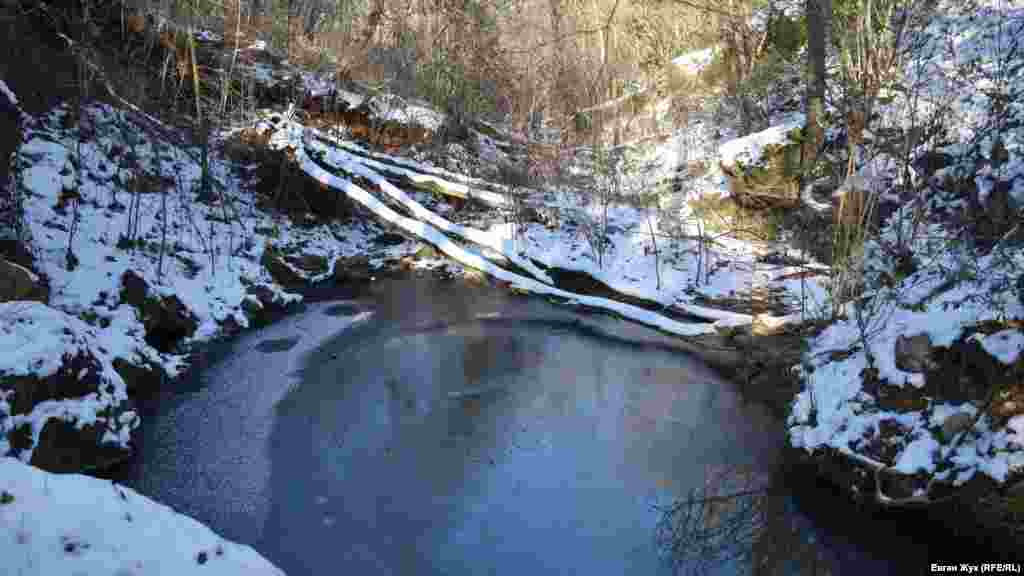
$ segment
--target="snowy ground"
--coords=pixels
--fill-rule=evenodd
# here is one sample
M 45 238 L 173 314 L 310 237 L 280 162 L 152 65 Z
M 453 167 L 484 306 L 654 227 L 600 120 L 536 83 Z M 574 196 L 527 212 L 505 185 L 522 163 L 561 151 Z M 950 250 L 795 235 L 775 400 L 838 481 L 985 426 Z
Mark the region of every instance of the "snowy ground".
M 131 490 L 107 481 L 79 475 L 58 475 L 45 472 L 10 458 L 0 458 L 0 562 L 6 575 L 52 575 L 56 574 L 129 576 L 209 574 L 249 576 L 283 574 L 251 548 L 224 540 L 203 525 Z

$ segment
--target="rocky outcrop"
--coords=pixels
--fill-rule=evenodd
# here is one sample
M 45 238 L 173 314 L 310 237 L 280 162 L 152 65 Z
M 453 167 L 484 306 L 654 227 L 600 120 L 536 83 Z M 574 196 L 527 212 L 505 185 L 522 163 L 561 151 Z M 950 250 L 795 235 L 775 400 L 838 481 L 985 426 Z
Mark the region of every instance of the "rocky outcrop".
M 804 115 L 795 114 L 782 123 L 759 132 L 726 142 L 720 148 L 720 166 L 728 181 L 730 193 L 739 205 L 750 208 L 791 207 L 799 204 L 798 174 L 800 158 L 800 145 L 804 124 Z
M 147 343 L 162 352 L 170 352 L 183 340 L 192 336 L 198 325 L 197 319 L 176 295 L 164 296 L 154 296 L 144 278 L 129 269 L 121 277 L 121 301 L 134 307 L 138 312 L 145 329 L 145 338 Z

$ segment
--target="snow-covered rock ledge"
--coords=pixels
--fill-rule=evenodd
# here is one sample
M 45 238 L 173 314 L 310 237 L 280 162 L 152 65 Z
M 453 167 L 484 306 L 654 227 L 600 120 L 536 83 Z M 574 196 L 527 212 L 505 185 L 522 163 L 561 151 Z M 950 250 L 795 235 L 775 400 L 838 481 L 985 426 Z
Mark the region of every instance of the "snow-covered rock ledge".
M 284 575 L 280 571 L 251 548 L 224 540 L 207 527 L 133 491 L 110 482 L 76 474 L 64 475 L 51 474 L 9 458 L 0 459 L 0 564 L 5 574 L 20 575 L 164 575 L 217 574 L 223 576 Z

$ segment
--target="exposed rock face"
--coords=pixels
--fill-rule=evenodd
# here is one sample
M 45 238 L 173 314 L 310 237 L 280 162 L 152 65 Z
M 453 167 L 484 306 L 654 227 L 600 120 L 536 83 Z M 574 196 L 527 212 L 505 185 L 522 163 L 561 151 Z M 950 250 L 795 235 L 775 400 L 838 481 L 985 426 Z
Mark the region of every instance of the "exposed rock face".
M 0 302 L 19 300 L 33 300 L 46 303 L 48 299 L 48 294 L 45 286 L 36 275 L 26 268 L 20 265 L 0 258 Z
M 129 269 L 122 275 L 121 301 L 133 306 L 138 310 L 146 332 L 146 342 L 161 352 L 171 352 L 180 341 L 193 335 L 198 325 L 196 318 L 175 295 L 160 297 L 152 296 L 145 280 Z
M 931 350 L 931 338 L 926 334 L 919 334 L 911 337 L 898 336 L 894 345 L 894 355 L 896 367 L 903 371 L 915 373 L 924 373 L 933 365 L 930 358 Z
M 722 145 L 720 152 L 720 166 L 728 180 L 730 192 L 739 205 L 750 208 L 787 207 L 795 206 L 799 200 L 797 173 L 799 168 L 800 138 L 803 131 L 804 115 L 796 114 L 780 124 L 763 131 L 729 141 Z

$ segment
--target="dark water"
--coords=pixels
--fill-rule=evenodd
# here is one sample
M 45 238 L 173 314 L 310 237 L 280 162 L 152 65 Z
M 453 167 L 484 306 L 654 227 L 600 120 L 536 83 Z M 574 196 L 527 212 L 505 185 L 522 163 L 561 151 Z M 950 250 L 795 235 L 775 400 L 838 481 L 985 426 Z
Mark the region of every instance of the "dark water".
M 704 485 L 709 471 L 738 469 L 780 484 L 781 425 L 760 405 L 745 403 L 732 386 L 671 346 L 671 340 L 622 321 L 598 317 L 581 318 L 541 300 L 510 297 L 497 290 L 468 288 L 419 279 L 380 281 L 358 300 L 310 305 L 306 312 L 244 337 L 221 352 L 213 364 L 149 407 L 138 455 L 127 474 L 134 488 L 202 521 L 226 537 L 249 544 L 290 574 L 668 574 L 664 551 L 656 542 L 657 509 Z M 858 520 L 812 482 L 780 487 L 785 511 L 773 533 L 793 532 L 791 539 L 758 544 L 772 563 L 792 559 L 791 573 L 826 573 L 818 567 L 831 566 L 832 573 L 916 573 L 924 570 L 930 543 L 905 528 L 862 517 Z M 717 566 L 716 572 L 730 575 L 751 564 L 745 560 Z

